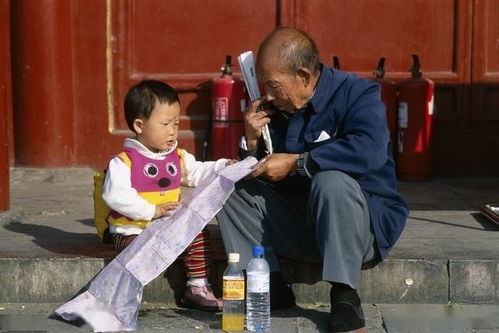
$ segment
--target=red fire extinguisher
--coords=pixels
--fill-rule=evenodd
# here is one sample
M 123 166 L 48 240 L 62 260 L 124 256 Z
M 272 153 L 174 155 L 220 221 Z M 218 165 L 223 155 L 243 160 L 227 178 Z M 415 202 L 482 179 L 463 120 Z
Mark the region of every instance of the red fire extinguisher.
M 400 180 L 426 180 L 430 178 L 432 173 L 431 138 L 434 104 L 434 85 L 433 81 L 422 77 L 422 72 L 417 54 L 413 56 L 414 65 L 408 70 L 412 73 L 412 77 L 403 81 L 399 85 L 398 136 L 398 172 Z
M 381 91 L 381 101 L 385 104 L 386 108 L 386 113 L 387 123 L 390 134 L 392 149 L 392 154 L 394 159 L 396 159 L 397 153 L 397 107 L 397 84 L 395 81 L 384 78 L 385 72 L 384 66 L 385 62 L 385 58 L 381 57 L 379 61 L 378 66 L 374 72 L 375 76 L 374 81 L 380 85 Z
M 246 108 L 246 94 L 243 80 L 237 76 L 233 76 L 232 71 L 231 56 L 227 54 L 225 63 L 221 69 L 221 75 L 213 79 L 212 104 L 212 159 L 227 158 L 236 158 L 239 147 L 239 141 L 244 132 L 244 125 L 242 113 Z

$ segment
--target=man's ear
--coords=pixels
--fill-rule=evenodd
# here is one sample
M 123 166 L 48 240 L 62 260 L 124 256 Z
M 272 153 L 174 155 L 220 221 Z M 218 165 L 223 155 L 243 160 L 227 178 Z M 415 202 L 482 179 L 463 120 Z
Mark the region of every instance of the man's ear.
M 306 68 L 302 67 L 298 69 L 297 74 L 304 84 L 306 88 L 310 83 L 312 74 L 307 68 Z
M 138 118 L 133 121 L 133 126 L 136 133 L 141 134 L 143 130 L 143 124 L 144 124 L 142 120 Z

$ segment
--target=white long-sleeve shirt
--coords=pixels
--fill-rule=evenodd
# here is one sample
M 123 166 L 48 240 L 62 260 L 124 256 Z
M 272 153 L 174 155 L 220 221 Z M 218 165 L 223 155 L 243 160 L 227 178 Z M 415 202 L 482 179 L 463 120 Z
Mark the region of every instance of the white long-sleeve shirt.
M 139 195 L 137 191 L 132 187 L 131 180 L 131 172 L 129 167 L 118 157 L 113 157 L 109 163 L 103 187 L 103 199 L 111 209 L 123 215 L 135 220 L 152 220 L 155 212 L 155 205 L 150 203 Z M 181 185 L 191 187 L 196 186 L 213 172 L 217 171 L 224 167 L 228 160 L 226 159 L 220 159 L 216 161 L 205 162 L 197 161 L 193 155 L 182 149 L 184 160 L 182 171 Z M 135 149 L 141 154 L 149 158 L 160 160 L 164 159 L 166 155 L 177 149 L 177 142 L 170 150 L 156 153 L 152 152 L 138 141 L 134 139 L 127 138 L 124 142 L 124 147 Z M 128 235 L 134 234 L 138 234 L 144 229 L 137 227 L 120 226 L 110 225 L 110 232 Z

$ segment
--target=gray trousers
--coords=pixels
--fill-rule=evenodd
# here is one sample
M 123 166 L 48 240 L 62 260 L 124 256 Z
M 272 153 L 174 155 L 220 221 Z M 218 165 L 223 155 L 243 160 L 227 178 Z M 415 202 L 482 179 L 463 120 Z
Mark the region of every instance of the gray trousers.
M 322 272 L 322 280 L 347 284 L 353 288 L 357 287 L 362 265 L 376 259 L 375 245 L 366 201 L 358 183 L 353 178 L 339 171 L 332 170 L 318 172 L 312 180 L 309 194 L 285 193 L 277 189 L 273 184 L 259 179 L 243 180 L 237 183 L 235 190 L 228 199 L 217 216 L 226 251 L 239 253 L 241 267 L 246 267 L 251 257 L 251 249 L 253 245 L 261 245 L 265 247 L 265 256 L 272 272 L 279 270 L 277 255 L 301 261 L 321 261 L 323 265 Z

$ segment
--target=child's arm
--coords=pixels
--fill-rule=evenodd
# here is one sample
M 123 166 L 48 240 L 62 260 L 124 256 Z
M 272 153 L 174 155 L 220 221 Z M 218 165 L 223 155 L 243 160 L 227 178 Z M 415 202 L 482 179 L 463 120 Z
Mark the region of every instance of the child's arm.
M 197 161 L 193 155 L 182 149 L 184 160 L 184 166 L 182 169 L 182 185 L 186 186 L 193 187 L 197 186 L 200 182 L 207 177 L 213 172 L 217 171 L 223 168 L 231 160 L 225 159 L 220 159 L 216 161 L 209 161 L 205 162 Z
M 147 202 L 146 200 L 140 197 L 135 189 L 131 185 L 131 178 L 130 169 L 119 157 L 115 157 L 110 161 L 104 182 L 103 191 L 103 199 L 111 209 L 134 220 L 145 220 L 150 221 L 155 216 L 156 210 L 156 206 Z

